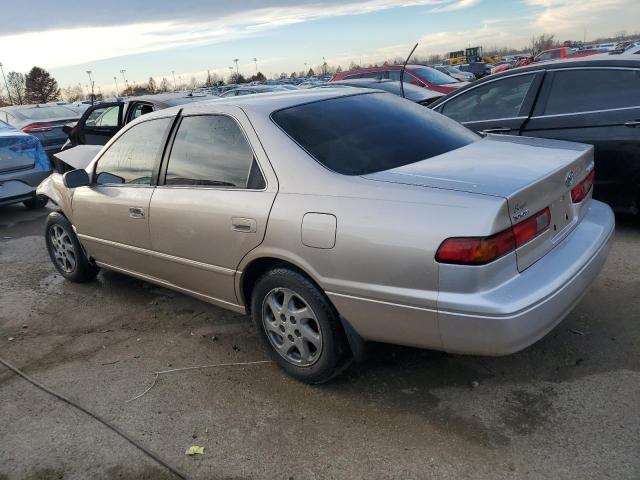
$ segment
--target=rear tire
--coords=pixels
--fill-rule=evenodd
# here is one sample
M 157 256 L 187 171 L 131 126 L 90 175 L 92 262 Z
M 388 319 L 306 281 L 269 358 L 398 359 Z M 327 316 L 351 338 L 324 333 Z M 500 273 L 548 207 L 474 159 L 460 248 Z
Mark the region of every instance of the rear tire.
M 80 283 L 86 282 L 94 279 L 99 271 L 99 268 L 91 263 L 88 259 L 74 232 L 71 224 L 65 216 L 58 212 L 52 212 L 47 218 L 45 230 L 45 239 L 48 251 L 51 259 L 58 272 L 65 278 L 73 282 Z
M 46 196 L 39 195 L 35 195 L 34 197 L 30 199 L 23 202 L 25 207 L 30 210 L 38 210 L 44 208 L 47 204 L 49 200 Z
M 252 295 L 252 315 L 260 335 L 274 362 L 293 377 L 305 383 L 316 384 L 326 382 L 342 372 L 349 362 L 350 358 L 348 344 L 337 313 L 324 294 L 306 276 L 287 268 L 276 268 L 266 273 L 256 282 Z

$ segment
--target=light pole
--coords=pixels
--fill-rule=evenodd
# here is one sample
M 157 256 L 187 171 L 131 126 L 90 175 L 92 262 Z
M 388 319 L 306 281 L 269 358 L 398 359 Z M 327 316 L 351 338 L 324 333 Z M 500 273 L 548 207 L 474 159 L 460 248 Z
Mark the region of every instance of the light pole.
M 91 77 L 91 75 L 92 71 L 88 70 L 86 72 L 89 78 L 89 80 L 91 88 L 91 103 L 93 106 L 94 102 L 94 82 Z
M 304 66 L 305 66 L 304 75 L 306 78 L 307 74 L 307 64 L 305 61 Z
M 258 72 L 257 62 L 257 58 L 253 58 L 254 64 L 255 64 L 256 76 Z
M 174 83 L 174 92 L 177 91 L 177 86 L 175 76 L 175 71 L 172 70 L 172 74 Z
M 236 78 L 240 77 L 239 76 L 238 64 L 239 60 L 237 57 L 236 59 L 234 59 L 235 64 L 236 68 Z
M 0 70 L 2 71 L 2 75 L 4 80 L 5 86 L 10 103 L 13 105 L 13 102 L 11 96 L 6 79 L 4 72 L 3 65 L 0 61 Z
M 231 66 L 229 67 L 228 67 L 230 71 L 230 80 L 234 81 L 233 80 L 233 67 Z
M 129 88 L 128 83 L 125 76 L 126 71 L 125 69 L 121 69 L 120 72 L 122 74 L 123 80 L 125 84 L 125 88 L 127 89 Z
M 116 97 L 120 96 L 119 95 L 119 93 L 117 81 L 117 76 L 114 76 L 113 78 L 115 83 L 116 89 Z
M 326 59 L 323 55 L 322 60 L 323 58 L 323 75 L 327 76 L 326 75 L 327 67 Z

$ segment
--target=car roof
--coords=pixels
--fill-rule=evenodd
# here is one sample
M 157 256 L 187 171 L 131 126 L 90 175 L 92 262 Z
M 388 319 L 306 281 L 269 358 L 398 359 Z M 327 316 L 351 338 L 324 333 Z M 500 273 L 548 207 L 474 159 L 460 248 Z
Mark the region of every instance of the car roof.
M 160 117 L 174 113 L 181 109 L 183 114 L 216 113 L 216 106 L 234 106 L 249 111 L 268 116 L 273 112 L 281 109 L 328 99 L 362 94 L 373 93 L 371 89 L 349 89 L 339 87 L 335 88 L 318 88 L 299 90 L 287 90 L 265 93 L 258 95 L 250 95 L 230 97 L 220 97 L 210 100 L 187 104 L 153 112 L 140 117 L 136 120 Z

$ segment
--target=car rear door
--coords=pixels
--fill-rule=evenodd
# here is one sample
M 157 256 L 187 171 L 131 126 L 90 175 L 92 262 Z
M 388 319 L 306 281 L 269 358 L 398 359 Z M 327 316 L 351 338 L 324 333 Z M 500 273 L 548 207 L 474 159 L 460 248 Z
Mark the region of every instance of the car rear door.
M 84 113 L 69 135 L 72 145 L 88 144 L 89 145 L 104 145 L 119 131 L 123 124 L 123 112 L 124 102 L 108 102 L 90 106 Z
M 480 132 L 519 135 L 522 128 L 529 116 L 544 73 L 540 71 L 534 71 L 499 77 L 494 80 L 490 80 L 456 94 L 438 105 L 435 110 L 461 123 L 472 130 Z
M 530 119 L 524 127 L 522 134 L 528 136 L 559 139 L 591 144 L 595 146 L 596 183 L 593 195 L 620 209 L 637 209 L 640 180 L 640 68 L 585 67 L 560 69 L 548 72 L 541 90 L 539 100 Z
M 145 120 L 134 125 L 113 141 L 101 154 L 93 168 L 91 185 L 77 188 L 72 199 L 73 224 L 83 245 L 98 264 L 103 264 L 126 272 L 150 275 L 154 272 L 150 260 L 149 205 L 156 182 L 157 174 L 169 131 L 175 116 Z
M 259 141 L 244 112 L 236 107 L 218 106 L 215 115 L 190 115 L 182 117 L 173 135 L 172 145 L 165 156 L 160 174 L 159 183 L 154 192 L 150 208 L 151 243 L 159 264 L 157 276 L 180 288 L 205 296 L 207 300 L 223 305 L 238 305 L 234 281 L 237 267 L 244 256 L 262 242 L 266 229 L 268 216 L 277 191 L 277 181 Z

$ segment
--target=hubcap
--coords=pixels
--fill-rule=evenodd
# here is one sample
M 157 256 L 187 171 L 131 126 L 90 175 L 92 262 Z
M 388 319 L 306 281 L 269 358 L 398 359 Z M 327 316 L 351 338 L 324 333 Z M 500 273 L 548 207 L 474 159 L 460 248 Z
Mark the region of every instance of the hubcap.
M 62 270 L 68 273 L 72 273 L 75 269 L 76 265 L 76 252 L 72 241 L 67 232 L 60 225 L 53 225 L 49 230 L 49 240 L 52 248 L 52 252 L 56 263 Z
M 291 363 L 300 366 L 308 366 L 316 362 L 322 350 L 322 334 L 315 314 L 304 299 L 298 294 L 287 288 L 277 288 L 270 291 L 264 299 L 262 309 L 262 321 L 270 343 L 281 356 Z

